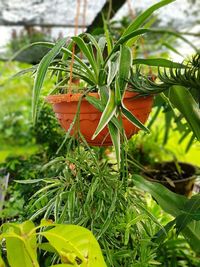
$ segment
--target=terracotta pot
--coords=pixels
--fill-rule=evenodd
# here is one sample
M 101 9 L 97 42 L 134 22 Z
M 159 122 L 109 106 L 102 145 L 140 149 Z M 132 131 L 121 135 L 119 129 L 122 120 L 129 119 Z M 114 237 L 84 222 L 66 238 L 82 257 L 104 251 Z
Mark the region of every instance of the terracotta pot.
M 176 172 L 176 166 L 174 162 L 162 162 L 164 163 L 159 163 L 154 166 L 154 168 L 144 172 L 144 177 L 153 182 L 157 182 L 162 184 L 170 190 L 175 193 L 189 197 L 191 196 L 195 181 L 197 177 L 196 173 L 196 169 L 193 165 L 186 163 L 178 162 L 178 164 L 183 174 L 181 175 L 183 176 L 178 179 L 174 177 L 174 172 Z M 173 182 L 168 181 L 163 177 L 165 176 L 171 180 Z M 166 171 L 166 175 L 164 175 L 165 170 Z M 159 177 L 159 179 L 156 178 Z
M 96 146 L 111 146 L 112 142 L 107 128 L 106 126 L 93 141 L 91 139 L 96 129 L 100 119 L 102 113 L 93 106 L 84 98 L 83 98 L 80 109 L 80 113 L 79 117 L 80 119 L 79 124 L 80 130 L 89 145 Z M 82 94 L 69 94 L 51 95 L 46 98 L 47 101 L 53 105 L 53 109 L 62 127 L 67 131 L 71 124 L 77 111 L 77 104 Z M 143 123 L 145 123 L 148 117 L 152 107 L 153 97 L 142 97 L 136 98 L 137 94 L 132 92 L 126 92 L 123 101 L 125 106 Z M 137 133 L 139 129 L 136 127 L 129 121 L 125 118 L 123 118 L 123 123 L 127 138 L 130 138 L 133 134 Z M 98 98 L 100 96 L 96 93 L 90 93 L 89 95 Z M 75 129 L 71 130 L 71 134 L 74 134 Z

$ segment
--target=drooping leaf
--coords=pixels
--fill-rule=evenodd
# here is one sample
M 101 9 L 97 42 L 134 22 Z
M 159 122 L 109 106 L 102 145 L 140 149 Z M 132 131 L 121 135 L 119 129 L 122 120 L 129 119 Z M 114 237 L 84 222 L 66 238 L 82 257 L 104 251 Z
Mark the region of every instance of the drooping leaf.
M 111 52 L 113 47 L 112 41 L 110 37 L 110 34 L 108 28 L 107 22 L 102 14 L 103 21 L 104 31 L 106 39 L 107 46 L 107 50 L 108 56 Z
M 164 6 L 169 4 L 175 1 L 176 0 L 163 0 L 153 5 L 144 11 L 143 13 L 136 17 L 136 18 L 128 27 L 124 32 L 122 36 L 125 36 L 131 33 L 136 30 L 143 25 L 148 18 L 153 14 L 153 12 Z
M 90 34 L 89 33 L 85 33 L 85 34 L 91 42 L 95 48 L 96 49 L 97 57 L 98 66 L 100 67 L 100 66 L 103 61 L 103 56 L 102 51 L 100 46 L 97 42 L 95 38 Z
M 110 86 L 114 79 L 116 75 L 118 70 L 119 64 L 118 60 L 115 61 L 109 60 L 107 66 L 108 64 L 108 69 L 107 82 L 107 86 Z
M 93 139 L 101 132 L 112 118 L 116 111 L 117 107 L 115 103 L 115 94 L 114 90 L 109 89 L 109 98 L 106 106 L 102 114 L 98 125 L 92 138 Z
M 88 49 L 87 45 L 82 38 L 81 38 L 77 36 L 71 38 L 73 39 L 73 40 L 78 46 L 83 53 L 84 54 L 91 65 L 96 75 L 97 78 L 98 76 L 98 71 L 97 64 L 93 55 L 93 53 L 91 53 L 90 49 Z
M 149 132 L 149 129 L 135 117 L 123 104 L 121 107 L 121 110 L 124 116 L 133 124 L 140 129 L 144 130 L 145 132 Z
M 132 60 L 132 55 L 131 50 L 127 47 L 121 44 L 120 51 L 119 68 L 116 81 L 115 88 L 115 101 L 117 105 L 120 105 L 122 99 L 126 88 L 127 82 L 129 78 L 130 73 L 130 69 Z
M 36 74 L 34 81 L 33 91 L 32 106 L 32 117 L 34 122 L 36 122 L 37 112 L 38 105 L 39 101 L 40 92 L 43 85 L 44 80 L 49 66 L 51 62 L 58 54 L 66 42 L 66 38 L 62 38 L 64 39 L 59 40 L 55 45 L 43 58 L 38 66 Z
M 109 132 L 112 140 L 113 145 L 115 149 L 116 159 L 117 157 L 118 168 L 120 167 L 120 163 L 121 159 L 120 154 L 120 132 L 118 128 L 111 122 L 109 122 L 108 125 Z
M 97 109 L 102 112 L 103 112 L 105 107 L 102 103 L 101 100 L 96 98 L 89 95 L 85 95 L 87 96 L 85 97 L 87 101 L 91 104 Z M 111 122 L 120 130 L 120 134 L 122 132 L 122 128 L 121 125 L 118 120 L 114 115 L 111 120 Z

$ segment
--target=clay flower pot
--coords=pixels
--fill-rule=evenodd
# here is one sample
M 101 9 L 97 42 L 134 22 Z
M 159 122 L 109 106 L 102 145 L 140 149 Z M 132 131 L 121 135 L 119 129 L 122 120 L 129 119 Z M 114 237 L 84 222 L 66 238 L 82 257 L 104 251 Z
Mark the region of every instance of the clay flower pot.
M 143 173 L 145 177 L 149 180 L 153 182 L 157 182 L 162 184 L 170 190 L 175 193 L 189 197 L 191 196 L 194 185 L 195 180 L 197 177 L 196 173 L 196 169 L 193 165 L 186 163 L 178 162 L 181 172 L 181 176 L 178 172 L 176 166 L 174 162 L 162 162 L 164 163 L 159 163 L 155 165 L 153 169 L 148 170 Z
M 80 108 L 79 123 L 79 127 L 82 134 L 90 146 L 112 146 L 112 141 L 106 126 L 93 141 L 92 138 L 100 119 L 102 113 L 98 110 L 92 105 L 83 97 Z M 80 92 L 75 94 L 69 94 L 51 95 L 46 98 L 47 102 L 51 103 L 53 105 L 53 109 L 62 127 L 67 131 L 71 124 L 77 111 L 77 105 L 81 96 Z M 144 124 L 147 119 L 152 107 L 153 98 L 148 96 L 149 97 L 140 97 L 136 98 L 137 94 L 132 92 L 126 92 L 123 101 L 124 104 L 127 108 L 133 114 Z M 129 121 L 125 118 L 123 118 L 123 125 L 128 139 L 134 134 L 140 130 L 136 127 Z M 98 98 L 100 97 L 97 93 L 90 93 L 89 95 Z M 75 126 L 70 133 L 74 134 L 75 130 Z

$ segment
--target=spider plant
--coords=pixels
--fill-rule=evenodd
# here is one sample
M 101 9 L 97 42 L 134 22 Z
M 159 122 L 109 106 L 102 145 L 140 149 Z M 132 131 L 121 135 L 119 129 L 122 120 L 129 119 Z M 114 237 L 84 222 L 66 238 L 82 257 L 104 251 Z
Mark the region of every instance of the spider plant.
M 129 84 L 133 90 L 137 92 L 142 95 L 160 94 L 165 101 L 170 105 L 168 106 L 174 107 L 178 109 L 182 117 L 184 117 L 188 124 L 190 129 L 193 133 L 192 140 L 195 136 L 200 142 L 200 90 L 199 92 L 200 84 L 200 54 L 198 51 L 191 59 L 187 60 L 186 68 L 183 69 L 171 67 L 167 69 L 166 68 L 162 69 L 158 67 L 158 79 L 155 81 L 153 81 L 143 73 L 140 67 L 136 66 L 136 70 L 135 73 L 132 69 L 132 74 L 129 80 Z M 152 65 L 152 60 L 146 60 L 144 59 L 139 62 L 146 65 Z M 159 66 L 159 59 L 155 59 L 153 64 Z
M 127 89 L 127 81 L 130 77 L 131 70 L 133 62 L 131 47 L 137 42 L 141 35 L 148 33 L 157 34 L 157 31 L 148 29 L 148 23 L 145 21 L 151 16 L 153 12 L 175 0 L 162 0 L 149 8 L 136 18 L 125 30 L 119 40 L 115 42 L 109 32 L 106 21 L 104 23 L 105 36 L 101 37 L 97 40 L 91 35 L 87 33 L 72 37 L 71 39 L 64 38 L 60 40 L 55 44 L 46 42 L 39 42 L 31 45 L 41 45 L 51 48 L 50 52 L 46 54 L 39 64 L 35 69 L 35 77 L 33 90 L 32 111 L 33 121 L 36 122 L 39 108 L 39 100 L 44 80 L 48 71 L 49 71 L 58 78 L 54 89 L 48 94 L 68 92 L 71 75 L 75 78 L 80 78 L 81 91 L 89 102 L 102 112 L 102 115 L 93 137 L 94 138 L 100 133 L 105 126 L 109 126 L 108 127 L 116 153 L 118 164 L 120 161 L 120 139 L 123 134 L 123 127 L 119 120 L 120 116 L 125 116 L 129 121 L 137 127 L 147 132 L 148 130 L 123 104 L 123 98 L 124 94 Z M 172 62 L 163 58 L 160 62 L 160 66 L 182 68 L 182 64 Z M 91 92 L 96 91 L 99 95 L 99 99 L 87 96 L 87 92 Z M 83 59 L 78 55 L 83 54 Z

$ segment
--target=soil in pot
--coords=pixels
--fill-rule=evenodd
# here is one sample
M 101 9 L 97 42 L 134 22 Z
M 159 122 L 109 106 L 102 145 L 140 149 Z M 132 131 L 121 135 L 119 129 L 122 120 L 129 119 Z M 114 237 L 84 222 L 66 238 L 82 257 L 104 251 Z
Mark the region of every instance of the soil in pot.
M 90 146 L 111 146 L 112 142 L 107 127 L 104 128 L 94 140 L 91 139 L 98 125 L 102 113 L 93 106 L 84 98 L 83 98 L 81 103 L 80 110 L 78 128 L 79 126 L 80 131 Z M 82 95 L 77 93 L 78 94 L 69 94 L 55 95 L 51 95 L 47 97 L 47 101 L 53 105 L 53 109 L 62 127 L 63 127 L 67 132 L 76 114 L 77 110 L 78 101 Z M 153 99 L 152 97 L 137 97 L 137 94 L 132 92 L 126 92 L 123 101 L 125 106 L 143 123 L 145 123 L 148 117 L 151 110 Z M 131 136 L 140 130 L 136 127 L 129 121 L 125 118 L 122 118 L 123 122 L 124 129 L 128 139 L 132 137 Z M 90 93 L 89 95 L 97 98 L 99 97 L 97 93 Z M 75 132 L 76 128 L 74 127 L 71 132 L 72 136 Z
M 172 191 L 176 193 L 190 197 L 192 193 L 193 188 L 196 177 L 196 168 L 192 165 L 187 163 L 177 162 L 179 163 L 173 162 L 165 162 L 163 163 L 157 163 L 152 169 L 146 170 L 143 174 L 147 179 L 154 182 L 158 182 L 162 184 Z

